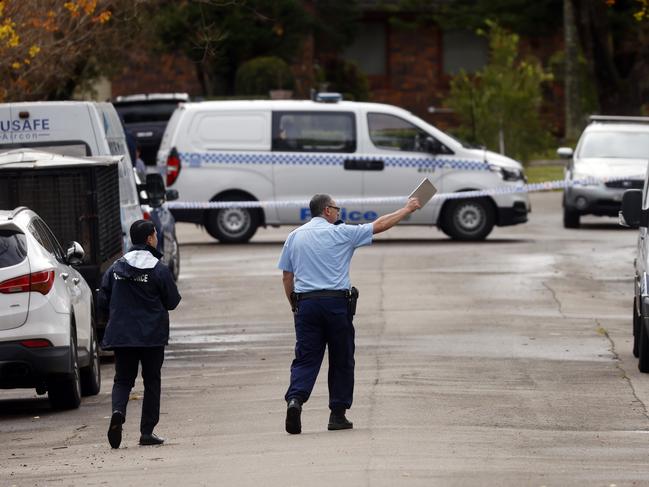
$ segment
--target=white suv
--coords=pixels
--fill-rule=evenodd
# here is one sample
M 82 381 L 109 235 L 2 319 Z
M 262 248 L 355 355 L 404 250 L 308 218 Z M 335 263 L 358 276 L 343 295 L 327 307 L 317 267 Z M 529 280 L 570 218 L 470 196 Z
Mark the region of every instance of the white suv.
M 100 371 L 97 341 L 93 324 L 92 293 L 84 278 L 71 266 L 82 261 L 84 251 L 78 243 L 72 241 L 64 251 L 44 221 L 34 212 L 26 208 L 18 208 L 10 211 L 0 209 L 0 388 L 35 388 L 38 394 L 48 393 L 51 405 L 58 409 L 70 409 L 79 407 L 81 395 L 97 395 L 100 389 Z
M 559 157 L 572 159 L 565 170 L 566 187 L 563 200 L 563 222 L 565 228 L 578 228 L 580 224 L 580 216 L 588 214 L 617 217 L 625 189 L 642 189 L 644 176 L 649 156 L 649 117 L 591 116 L 590 123 L 581 135 L 575 151 L 567 147 L 558 148 Z

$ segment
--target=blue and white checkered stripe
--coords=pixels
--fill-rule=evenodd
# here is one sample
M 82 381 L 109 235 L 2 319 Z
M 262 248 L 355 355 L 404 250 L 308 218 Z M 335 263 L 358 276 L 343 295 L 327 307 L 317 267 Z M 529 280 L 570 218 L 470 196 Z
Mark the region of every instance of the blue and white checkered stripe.
M 644 179 L 644 176 L 627 177 L 616 177 L 599 179 L 591 178 L 576 180 L 558 180 L 538 183 L 511 185 L 485 190 L 466 191 L 451 193 L 438 193 L 432 199 L 437 202 L 445 200 L 475 198 L 508 194 L 538 192 L 600 184 L 616 181 Z M 293 207 L 300 208 L 308 206 L 308 200 L 287 200 L 285 201 L 244 201 L 194 202 L 172 202 L 166 203 L 170 209 L 213 209 L 236 208 L 254 208 Z M 341 205 L 358 205 L 403 204 L 408 198 L 404 196 L 397 197 L 336 199 L 337 203 Z
M 286 166 L 343 166 L 346 160 L 370 161 L 380 158 L 374 155 L 342 154 L 338 153 L 332 154 L 292 153 L 288 152 L 279 153 L 269 152 L 237 152 L 195 153 L 184 152 L 179 154 L 182 164 L 194 168 L 215 165 L 247 166 L 256 165 L 265 166 L 269 165 Z M 380 159 L 384 161 L 385 167 L 424 168 L 428 169 L 437 168 L 478 171 L 485 171 L 490 169 L 488 163 L 481 161 L 445 158 L 441 159 L 432 157 L 423 158 L 403 156 L 381 156 Z

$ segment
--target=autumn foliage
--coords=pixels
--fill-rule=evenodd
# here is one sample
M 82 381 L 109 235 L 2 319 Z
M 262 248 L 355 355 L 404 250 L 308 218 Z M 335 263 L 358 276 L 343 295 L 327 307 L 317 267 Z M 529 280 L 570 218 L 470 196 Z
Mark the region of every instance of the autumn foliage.
M 0 76 L 2 80 L 0 87 L 0 101 L 45 100 L 68 95 L 87 75 L 88 71 L 110 62 L 111 56 L 119 46 L 125 30 L 118 28 L 116 12 L 121 16 L 127 15 L 138 1 L 118 0 L 0 0 Z

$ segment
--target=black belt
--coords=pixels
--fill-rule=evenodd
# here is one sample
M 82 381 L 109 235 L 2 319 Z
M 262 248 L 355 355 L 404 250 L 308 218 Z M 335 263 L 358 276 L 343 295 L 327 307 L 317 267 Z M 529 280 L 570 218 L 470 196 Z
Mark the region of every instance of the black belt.
M 303 293 L 296 293 L 297 299 L 298 301 L 304 299 L 324 297 L 328 297 L 349 298 L 349 291 L 345 290 L 321 290 L 319 291 L 315 291 Z

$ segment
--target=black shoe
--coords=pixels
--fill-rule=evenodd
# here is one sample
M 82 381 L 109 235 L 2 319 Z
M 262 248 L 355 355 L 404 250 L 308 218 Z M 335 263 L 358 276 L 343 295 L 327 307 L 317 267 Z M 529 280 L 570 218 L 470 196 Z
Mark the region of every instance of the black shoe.
M 143 446 L 155 445 L 159 445 L 163 444 L 165 440 L 162 438 L 158 437 L 155 433 L 150 433 L 152 434 L 142 434 L 140 437 L 139 444 Z
M 125 415 L 119 411 L 114 411 L 111 417 L 109 428 L 107 435 L 110 446 L 114 449 L 116 449 L 120 447 L 122 436 L 122 426 L 125 421 Z
M 301 414 L 302 408 L 301 404 L 297 398 L 293 398 L 289 400 L 287 410 L 286 420 L 285 424 L 286 430 L 289 434 L 301 434 Z
M 348 420 L 345 416 L 345 412 L 337 413 L 331 412 L 328 425 L 328 430 L 338 430 L 353 429 L 353 423 Z

